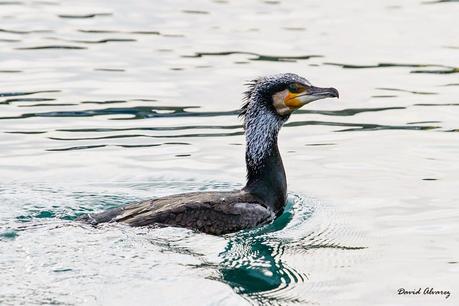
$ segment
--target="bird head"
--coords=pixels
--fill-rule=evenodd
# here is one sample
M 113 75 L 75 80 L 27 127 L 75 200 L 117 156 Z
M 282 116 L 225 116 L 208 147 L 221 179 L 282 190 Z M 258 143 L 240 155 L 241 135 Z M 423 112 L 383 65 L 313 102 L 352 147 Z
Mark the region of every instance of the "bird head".
M 283 73 L 257 79 L 249 83 L 249 89 L 246 93 L 246 103 L 242 108 L 241 115 L 245 116 L 249 109 L 264 106 L 273 112 L 278 116 L 286 119 L 291 113 L 307 104 L 320 99 L 327 98 L 339 97 L 338 91 L 334 88 L 323 88 L 314 86 L 306 79 L 295 74 L 289 73 Z

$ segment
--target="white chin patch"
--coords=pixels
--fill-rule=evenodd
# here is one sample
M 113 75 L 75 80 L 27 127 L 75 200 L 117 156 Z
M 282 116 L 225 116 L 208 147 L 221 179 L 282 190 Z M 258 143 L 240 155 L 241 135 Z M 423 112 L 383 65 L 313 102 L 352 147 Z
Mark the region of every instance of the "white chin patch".
M 284 90 L 282 91 L 277 93 L 272 96 L 273 100 L 273 104 L 278 114 L 282 116 L 290 114 L 293 110 L 286 105 L 285 104 L 285 97 L 289 94 L 288 90 Z
M 295 99 L 299 100 L 305 105 L 312 102 L 317 100 L 321 98 L 320 97 L 311 95 L 305 95 L 303 96 L 299 96 Z

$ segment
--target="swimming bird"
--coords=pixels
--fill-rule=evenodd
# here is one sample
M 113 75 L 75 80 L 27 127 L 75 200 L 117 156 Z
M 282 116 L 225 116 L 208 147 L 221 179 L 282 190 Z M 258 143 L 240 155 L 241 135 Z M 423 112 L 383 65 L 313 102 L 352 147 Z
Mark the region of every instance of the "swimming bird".
M 330 97 L 339 97 L 338 91 L 334 88 L 322 88 L 313 86 L 304 78 L 292 73 L 285 73 L 259 78 L 248 83 L 248 89 L 245 93 L 245 100 L 240 113 L 243 123 L 246 141 L 246 150 L 245 155 L 247 175 L 246 185 L 240 190 L 224 192 L 199 192 L 185 193 L 157 198 L 112 209 L 99 213 L 82 215 L 77 220 L 84 221 L 94 225 L 109 222 L 119 222 L 134 226 L 146 226 L 153 225 L 183 227 L 214 235 L 224 234 L 251 228 L 271 222 L 282 213 L 287 199 L 287 181 L 277 142 L 279 130 L 294 111 L 313 101 Z

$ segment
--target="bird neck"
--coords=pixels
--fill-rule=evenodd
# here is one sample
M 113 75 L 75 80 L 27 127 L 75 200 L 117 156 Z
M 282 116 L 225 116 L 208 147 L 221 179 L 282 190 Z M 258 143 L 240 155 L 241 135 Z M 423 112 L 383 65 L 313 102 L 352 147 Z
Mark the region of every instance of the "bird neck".
M 246 153 L 247 183 L 244 189 L 257 197 L 269 208 L 276 214 L 281 214 L 286 201 L 287 183 L 284 169 L 277 143 L 278 133 L 285 120 L 281 119 L 263 106 L 259 104 L 257 108 L 248 110 L 244 121 L 246 140 Z

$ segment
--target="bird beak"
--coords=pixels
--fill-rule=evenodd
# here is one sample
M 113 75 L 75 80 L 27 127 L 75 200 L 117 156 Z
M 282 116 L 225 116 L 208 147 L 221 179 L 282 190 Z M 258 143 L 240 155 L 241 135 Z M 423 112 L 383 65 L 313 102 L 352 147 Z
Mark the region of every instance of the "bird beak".
M 323 88 L 319 87 L 311 86 L 304 92 L 293 96 L 291 93 L 289 97 L 286 106 L 292 106 L 295 108 L 299 108 L 307 104 L 320 99 L 329 98 L 339 97 L 339 94 L 336 88 Z
M 312 86 L 308 92 L 308 95 L 316 97 L 319 99 L 326 98 L 331 98 L 336 97 L 334 98 L 339 98 L 339 93 L 337 89 L 331 87 L 329 88 L 324 88 L 316 87 Z
M 294 111 L 298 109 L 311 102 L 321 99 L 325 98 L 334 97 L 338 98 L 339 96 L 337 89 L 333 88 L 323 88 L 312 86 L 308 86 L 303 92 L 299 93 L 292 93 L 287 89 L 273 95 L 273 104 L 276 109 L 278 114 L 283 115 L 290 114 Z

